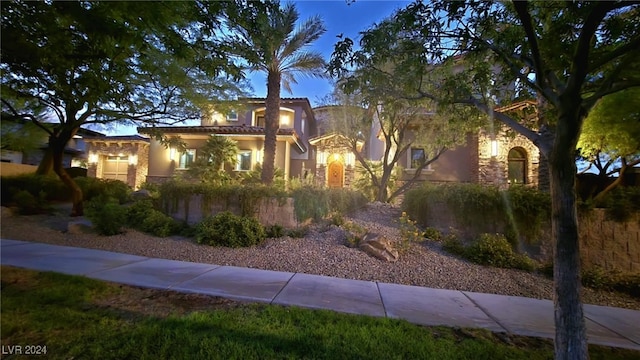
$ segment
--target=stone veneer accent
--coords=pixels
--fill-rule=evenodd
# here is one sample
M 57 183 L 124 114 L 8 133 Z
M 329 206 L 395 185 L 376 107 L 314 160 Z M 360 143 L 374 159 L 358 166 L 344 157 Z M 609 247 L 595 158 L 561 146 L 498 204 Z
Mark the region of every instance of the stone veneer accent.
M 539 150 L 530 140 L 519 134 L 512 136 L 507 134 L 507 128 L 503 127 L 495 134 L 495 139 L 498 143 L 498 153 L 496 157 L 491 156 L 491 145 L 492 135 L 487 131 L 480 131 L 478 138 L 478 182 L 484 184 L 489 184 L 504 188 L 508 186 L 508 153 L 512 148 L 519 147 L 525 150 L 527 158 L 526 169 L 526 177 L 527 185 L 538 187 L 539 171 L 539 159 L 540 155 Z
M 87 177 L 102 177 L 105 157 L 111 154 L 124 154 L 130 156 L 134 155 L 137 156 L 137 165 L 128 165 L 127 178 L 127 184 L 134 189 L 137 189 L 145 182 L 148 171 L 149 155 L 149 143 L 145 141 L 135 140 L 125 141 L 127 140 L 113 140 L 106 139 L 102 140 L 87 141 L 87 153 L 91 154 L 95 152 L 99 157 L 97 164 L 89 164 L 87 172 Z

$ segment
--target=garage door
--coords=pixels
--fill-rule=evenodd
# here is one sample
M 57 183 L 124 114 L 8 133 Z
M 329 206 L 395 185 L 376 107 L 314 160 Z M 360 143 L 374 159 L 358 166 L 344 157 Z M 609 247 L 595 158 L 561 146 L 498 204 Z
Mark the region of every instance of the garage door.
M 129 164 L 128 160 L 128 156 L 107 156 L 106 162 L 104 163 L 103 174 L 103 178 L 108 179 L 113 179 L 120 180 L 126 183 L 127 181 L 127 173 Z

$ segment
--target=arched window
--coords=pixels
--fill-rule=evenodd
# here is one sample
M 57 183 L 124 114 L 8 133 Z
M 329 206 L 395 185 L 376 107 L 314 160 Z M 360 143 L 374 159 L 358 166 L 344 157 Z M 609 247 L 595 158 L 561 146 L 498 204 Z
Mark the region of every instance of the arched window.
M 509 184 L 525 184 L 527 179 L 526 175 L 526 171 L 527 157 L 526 152 L 523 148 L 517 147 L 511 149 L 508 154 L 508 180 Z

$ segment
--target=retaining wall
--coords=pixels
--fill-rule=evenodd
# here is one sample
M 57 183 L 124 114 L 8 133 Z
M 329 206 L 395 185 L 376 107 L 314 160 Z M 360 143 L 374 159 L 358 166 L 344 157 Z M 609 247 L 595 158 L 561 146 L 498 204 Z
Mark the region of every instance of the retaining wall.
M 194 224 L 200 221 L 207 216 L 212 216 L 220 212 L 229 211 L 237 215 L 242 215 L 240 203 L 238 197 L 233 197 L 227 200 L 203 202 L 202 195 L 193 195 L 187 200 L 179 201 L 176 209 L 168 209 L 171 216 L 177 219 L 185 221 L 190 224 Z M 282 199 L 272 198 L 263 198 L 258 201 L 255 207 L 254 215 L 262 225 L 267 226 L 278 224 L 286 228 L 294 228 L 300 225 L 295 217 L 294 206 L 294 200 L 291 198 Z
M 581 261 L 583 268 L 587 269 L 595 266 L 599 266 L 607 270 L 616 270 L 627 272 L 640 273 L 640 214 L 635 214 L 627 222 L 619 222 L 608 220 L 604 209 L 594 209 L 588 212 L 578 214 Z M 479 232 L 478 228 L 471 229 L 460 224 L 451 210 L 444 204 L 430 206 L 429 215 L 425 225 L 436 228 L 446 233 L 454 229 L 462 239 L 474 238 L 481 232 L 494 233 L 504 233 L 505 220 L 487 221 Z M 549 222 L 542 225 L 542 233 L 535 239 L 525 239 L 519 242 L 519 250 L 541 261 L 550 261 L 553 256 L 553 250 L 551 236 L 551 226 Z

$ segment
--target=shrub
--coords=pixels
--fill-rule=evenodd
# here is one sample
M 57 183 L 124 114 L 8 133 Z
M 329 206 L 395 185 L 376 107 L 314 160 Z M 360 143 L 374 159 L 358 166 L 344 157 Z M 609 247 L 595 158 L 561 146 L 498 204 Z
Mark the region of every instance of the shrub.
M 177 227 L 177 225 L 173 218 L 157 210 L 153 209 L 142 222 L 139 226 L 139 229 L 144 232 L 160 237 L 166 237 L 172 234 Z
M 1 192 L 1 200 L 3 204 L 9 204 L 15 202 L 14 195 L 21 191 L 25 191 L 29 193 L 38 200 L 47 201 L 65 201 L 70 200 L 71 196 L 69 190 L 63 182 L 55 175 L 51 175 L 47 176 L 31 174 L 22 174 L 13 176 L 3 176 L 0 182 Z M 44 198 L 41 198 L 41 194 L 44 194 Z
M 640 187 L 619 187 L 616 188 L 606 195 L 605 201 L 606 213 L 608 218 L 618 222 L 624 222 L 629 220 L 634 213 L 640 212 Z
M 127 211 L 123 206 L 119 205 L 116 199 L 111 198 L 104 196 L 99 196 L 88 202 L 86 210 L 86 215 L 92 222 L 97 232 L 102 235 L 110 236 L 122 233 L 122 225 L 126 223 Z
M 88 177 L 82 177 L 74 179 L 83 192 L 84 199 L 89 201 L 99 196 L 106 196 L 115 199 L 118 203 L 123 204 L 131 200 L 131 190 L 127 184 L 119 180 L 109 179 L 103 179 Z
M 256 219 L 247 217 L 242 217 L 232 214 L 231 212 L 225 211 L 214 216 L 203 219 L 200 223 L 196 225 L 196 240 L 199 244 L 203 244 L 216 246 L 239 247 L 245 247 L 259 244 L 266 236 L 264 228 Z
M 423 234 L 425 238 L 435 241 L 440 241 L 444 238 L 443 237 L 442 233 L 437 229 L 432 227 L 428 227 L 424 230 Z
M 138 228 L 151 213 L 155 210 L 152 201 L 148 200 L 135 201 L 135 202 L 126 208 L 127 216 L 127 225 L 133 228 Z
M 304 226 L 303 227 L 299 227 L 287 230 L 287 236 L 291 237 L 292 238 L 304 238 L 308 232 L 308 227 Z
M 367 230 L 361 226 L 353 222 L 349 221 L 344 223 L 341 227 L 346 233 L 346 239 L 345 239 L 347 247 L 354 247 L 358 246 L 360 242 L 366 234 Z
M 23 215 L 30 215 L 42 213 L 47 211 L 48 207 L 45 200 L 44 201 L 45 196 L 44 192 L 40 192 L 39 196 L 37 197 L 33 195 L 29 192 L 25 190 L 20 190 L 13 195 L 13 200 L 18 209 L 18 212 Z
M 507 268 L 513 268 L 531 271 L 535 268 L 533 261 L 524 255 L 515 253 L 507 239 L 501 234 L 485 234 L 480 235 L 478 239 L 466 249 L 466 257 L 471 261 L 479 264 Z
M 495 232 L 504 232 L 514 244 L 520 240 L 531 244 L 538 240 L 545 220 L 550 220 L 550 198 L 548 194 L 529 187 L 521 186 L 512 186 L 505 190 L 501 190 L 496 187 L 474 184 L 452 184 L 440 185 L 427 184 L 406 192 L 402 206 L 403 210 L 407 212 L 409 216 L 423 225 L 428 225 L 434 216 L 439 211 L 444 207 L 451 212 L 457 225 L 476 234 Z M 520 235 L 518 240 L 515 234 Z
M 273 224 L 273 225 L 266 227 L 266 237 L 269 238 L 279 238 L 284 236 L 285 235 L 285 231 L 284 227 L 278 224 Z
M 443 240 L 442 245 L 443 249 L 448 252 L 456 255 L 464 257 L 466 254 L 466 249 L 464 245 L 458 238 L 458 237 L 453 234 L 448 234 Z

